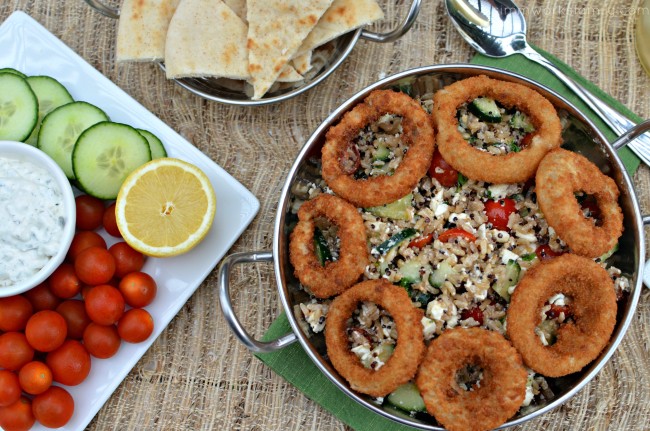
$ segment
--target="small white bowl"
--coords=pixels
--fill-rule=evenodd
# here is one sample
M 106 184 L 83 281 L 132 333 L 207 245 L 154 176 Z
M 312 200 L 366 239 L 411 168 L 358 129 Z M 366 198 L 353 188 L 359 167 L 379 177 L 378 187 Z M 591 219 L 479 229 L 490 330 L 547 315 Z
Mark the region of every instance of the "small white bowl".
M 36 286 L 46 280 L 63 261 L 67 253 L 75 233 L 76 217 L 75 197 L 70 183 L 63 171 L 49 156 L 42 151 L 25 143 L 10 141 L 0 141 L 0 157 L 5 157 L 28 161 L 45 169 L 55 180 L 61 192 L 63 203 L 65 222 L 58 250 L 40 270 L 30 277 L 10 286 L 0 288 L 0 297 L 7 297 L 22 293 Z

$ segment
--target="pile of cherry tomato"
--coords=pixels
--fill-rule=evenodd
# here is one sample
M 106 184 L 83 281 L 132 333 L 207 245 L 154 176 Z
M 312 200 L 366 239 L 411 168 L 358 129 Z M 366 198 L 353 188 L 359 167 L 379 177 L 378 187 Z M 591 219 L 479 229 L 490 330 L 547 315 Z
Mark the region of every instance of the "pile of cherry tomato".
M 143 308 L 153 301 L 157 292 L 156 282 L 151 276 L 141 271 L 146 258 L 123 241 L 118 241 L 109 247 L 97 230 L 103 227 L 108 234 L 117 238 L 122 237 L 116 225 L 114 203 L 106 207 L 103 201 L 87 195 L 81 195 L 76 198 L 77 230 L 65 260 L 44 283 L 23 294 L 0 299 L 0 427 L 6 431 L 27 430 L 37 421 L 46 427 L 57 428 L 66 424 L 73 415 L 75 401 L 66 389 L 53 383 L 70 386 L 78 385 L 88 376 L 91 366 L 91 356 L 102 359 L 109 358 L 116 354 L 122 342 L 138 343 L 147 339 L 153 333 L 153 317 Z

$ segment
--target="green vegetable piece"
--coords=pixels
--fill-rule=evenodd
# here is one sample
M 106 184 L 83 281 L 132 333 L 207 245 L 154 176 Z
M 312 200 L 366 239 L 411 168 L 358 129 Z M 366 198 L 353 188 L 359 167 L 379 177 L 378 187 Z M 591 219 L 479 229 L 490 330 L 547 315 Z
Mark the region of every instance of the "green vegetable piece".
M 388 403 L 406 412 L 423 412 L 427 410 L 419 390 L 413 382 L 409 382 L 398 387 L 388 395 L 387 400 Z
M 375 207 L 366 208 L 367 211 L 378 217 L 383 217 L 398 220 L 407 220 L 410 218 L 412 206 L 412 201 L 413 195 L 409 194 L 391 203 Z
M 383 255 L 406 240 L 409 239 L 417 234 L 417 230 L 411 228 L 407 228 L 397 233 L 376 247 L 379 254 Z
M 482 121 L 493 123 L 499 123 L 502 119 L 501 114 L 495 100 L 485 97 L 478 97 L 471 102 L 468 106 L 469 111 L 475 115 Z
M 507 301 L 510 301 L 510 297 L 509 288 L 517 284 L 519 280 L 521 269 L 520 265 L 514 260 L 509 260 L 506 266 L 505 277 L 498 279 L 492 288 L 498 294 Z
M 325 266 L 326 262 L 332 261 L 332 256 L 330 251 L 326 240 L 321 230 L 315 227 L 314 234 L 314 239 L 315 253 L 321 266 Z

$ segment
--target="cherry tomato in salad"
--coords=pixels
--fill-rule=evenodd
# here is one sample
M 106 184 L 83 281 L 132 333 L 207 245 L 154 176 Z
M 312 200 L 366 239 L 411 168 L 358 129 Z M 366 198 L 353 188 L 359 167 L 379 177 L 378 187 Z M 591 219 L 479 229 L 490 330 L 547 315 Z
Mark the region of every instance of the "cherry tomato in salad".
M 488 200 L 485 204 L 485 211 L 488 218 L 488 222 L 492 224 L 495 229 L 509 231 L 508 224 L 509 218 L 512 213 L 516 212 L 516 203 L 513 199 L 505 198 L 506 199 L 492 200 Z
M 70 262 L 74 262 L 77 256 L 84 250 L 94 246 L 106 249 L 107 245 L 103 237 L 96 232 L 92 231 L 79 231 L 75 233 L 67 255 L 67 260 Z
M 122 237 L 121 233 L 118 228 L 116 220 L 115 207 L 115 203 L 113 203 L 107 207 L 104 212 L 103 217 L 103 226 L 107 233 L 108 233 L 112 236 L 120 238 Z
M 140 271 L 144 265 L 145 257 L 143 254 L 135 250 L 125 242 L 121 241 L 114 244 L 108 249 L 112 256 L 114 257 L 116 265 L 115 276 L 119 278 L 122 278 L 131 272 Z
M 81 282 L 78 276 L 77 276 L 73 265 L 69 263 L 63 263 L 50 275 L 48 282 L 51 292 L 57 297 L 65 299 L 71 298 L 78 294 L 81 288 Z
M 440 184 L 445 187 L 451 187 L 457 184 L 459 173 L 445 161 L 439 151 L 436 150 L 433 155 L 432 161 L 428 171 L 430 177 L 437 179 Z
M 451 228 L 441 233 L 438 238 L 442 242 L 447 242 L 455 238 L 463 238 L 468 241 L 472 242 L 476 240 L 476 238 L 473 234 L 466 231 L 461 228 Z
M 82 339 L 84 331 L 91 321 L 86 312 L 84 303 L 82 300 L 74 299 L 63 301 L 55 310 L 65 319 L 67 327 L 67 337 L 73 339 Z
M 482 310 L 477 306 L 474 307 L 470 309 L 466 309 L 462 310 L 461 315 L 461 320 L 466 320 L 470 318 L 472 318 L 481 325 L 483 324 L 484 320 L 484 314 Z
M 74 412 L 74 401 L 72 396 L 64 389 L 58 386 L 51 386 L 48 390 L 34 398 L 32 402 L 32 409 L 35 419 L 44 426 L 50 428 L 59 428 L 67 424 Z
M 102 359 L 108 359 L 116 354 L 121 344 L 121 339 L 118 333 L 117 327 L 114 325 L 99 325 L 93 322 L 84 330 L 83 341 L 85 347 L 92 356 Z
M 55 311 L 49 310 L 44 310 L 34 314 L 28 321 L 25 330 L 25 335 L 30 345 L 36 350 L 43 352 L 49 352 L 54 350 L 61 346 L 65 340 L 67 335 L 67 325 L 65 320 L 60 314 Z
M 46 359 L 46 363 L 52 372 L 53 380 L 62 384 L 70 386 L 74 386 L 83 382 L 90 372 L 91 364 L 91 358 L 85 347 L 78 340 L 66 340 L 59 348 L 47 354 Z
M 35 424 L 35 418 L 32 409 L 32 403 L 30 399 L 25 396 L 21 396 L 17 402 L 5 407 L 0 407 L 0 427 L 5 431 L 27 431 Z
M 588 195 L 580 203 L 581 208 L 587 217 L 591 218 L 595 220 L 597 226 L 600 225 L 601 211 L 596 199 L 594 196 Z
M 18 401 L 21 395 L 21 389 L 17 373 L 7 370 L 0 370 L 0 407 L 6 407 Z
M 81 251 L 74 261 L 74 268 L 77 275 L 82 282 L 91 285 L 99 285 L 109 282 L 115 274 L 116 265 L 115 260 L 109 251 L 104 248 L 94 246 Z
M 535 253 L 540 261 L 551 259 L 558 256 L 562 254 L 557 252 L 553 251 L 548 244 L 543 244 L 545 245 L 541 245 L 536 248 Z
M 572 316 L 569 305 L 561 305 L 551 304 L 550 308 L 546 313 L 547 317 L 551 319 L 559 317 L 561 313 L 564 313 L 566 319 Z
M 140 308 L 149 305 L 154 299 L 157 293 L 157 285 L 154 279 L 149 274 L 142 272 L 131 272 L 124 277 L 120 282 L 119 289 L 128 305 L 135 308 Z
M 118 289 L 109 285 L 100 285 L 92 288 L 87 294 L 85 300 L 86 311 L 89 317 L 92 321 L 101 325 L 111 325 L 117 323 L 124 313 L 125 306 L 125 302 L 124 298 Z
M 408 245 L 408 247 L 411 247 L 422 248 L 434 241 L 433 240 L 434 238 L 434 233 L 431 233 L 426 235 L 418 237 L 411 241 Z
M 0 367 L 12 371 L 17 371 L 24 365 L 32 360 L 35 352 L 28 342 L 25 334 L 18 332 L 8 332 L 0 335 Z
M 101 199 L 88 195 L 80 195 L 75 198 L 76 208 L 76 225 L 79 230 L 94 230 L 101 226 L 104 212 L 104 203 Z
M 27 322 L 33 313 L 33 307 L 29 300 L 23 296 L 17 295 L 3 298 L 0 298 L 0 331 L 4 332 L 19 331 L 24 330 Z
M 152 334 L 154 327 L 153 317 L 145 310 L 140 308 L 134 308 L 127 311 L 119 321 L 117 327 L 120 337 L 125 341 L 132 343 L 138 343 L 147 339 Z
M 27 393 L 33 395 L 37 395 L 42 393 L 49 389 L 52 383 L 52 372 L 46 364 L 40 361 L 33 361 L 24 365 L 19 371 L 18 375 L 21 388 Z
M 31 303 L 35 312 L 45 310 L 53 310 L 63 301 L 51 292 L 47 281 L 36 286 L 23 294 Z

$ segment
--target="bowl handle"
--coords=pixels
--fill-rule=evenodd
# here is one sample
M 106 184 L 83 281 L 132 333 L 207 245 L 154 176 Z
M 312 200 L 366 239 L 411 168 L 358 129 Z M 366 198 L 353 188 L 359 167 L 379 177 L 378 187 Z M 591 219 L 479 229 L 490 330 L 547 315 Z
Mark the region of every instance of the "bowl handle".
M 111 7 L 105 4 L 99 0 L 85 0 L 88 5 L 89 5 L 98 12 L 110 18 L 116 19 L 119 18 L 119 9 Z
M 413 0 L 410 8 L 405 18 L 399 26 L 391 31 L 386 33 L 378 33 L 365 30 L 361 31 L 360 37 L 367 40 L 380 43 L 387 43 L 395 41 L 408 32 L 414 23 L 420 11 L 421 5 L 421 0 Z
M 270 252 L 242 252 L 235 253 L 224 258 L 218 271 L 220 305 L 225 318 L 237 338 L 250 350 L 255 353 L 267 353 L 279 350 L 296 341 L 297 337 L 294 333 L 290 333 L 279 338 L 268 342 L 258 341 L 248 334 L 235 314 L 230 297 L 229 286 L 231 270 L 234 265 L 246 263 L 269 262 L 273 262 L 273 254 Z

